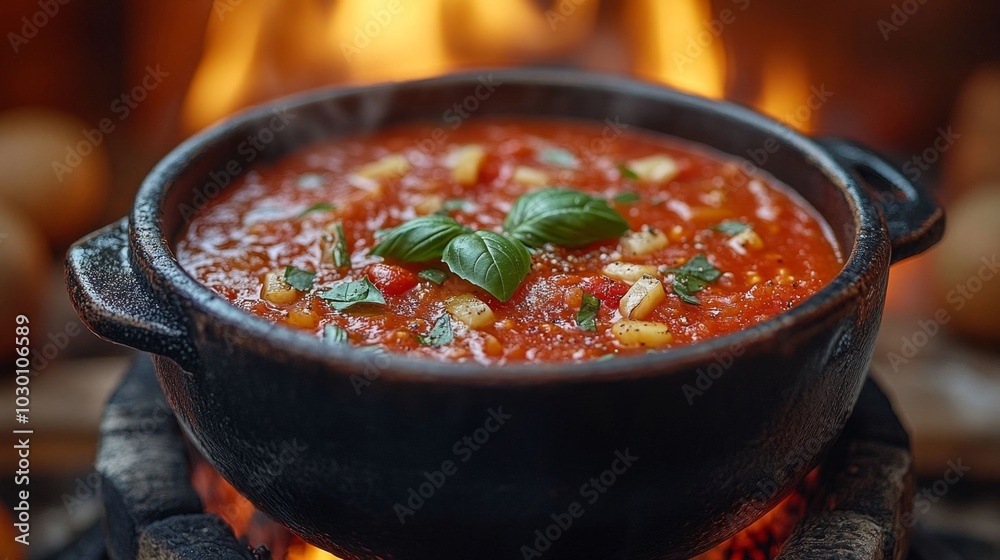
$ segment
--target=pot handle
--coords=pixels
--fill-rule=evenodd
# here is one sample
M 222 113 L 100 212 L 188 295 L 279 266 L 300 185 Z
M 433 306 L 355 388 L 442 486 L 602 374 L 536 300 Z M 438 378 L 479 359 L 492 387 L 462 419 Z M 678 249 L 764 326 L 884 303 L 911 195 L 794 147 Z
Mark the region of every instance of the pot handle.
M 925 251 L 941 239 L 944 229 L 944 212 L 924 186 L 907 178 L 901 171 L 871 150 L 848 140 L 833 138 L 826 138 L 817 140 L 839 163 L 855 173 L 881 210 L 886 221 L 892 246 L 891 264 Z
M 66 261 L 66 277 L 69 296 L 78 314 L 91 331 L 105 339 L 141 350 L 166 356 L 185 366 L 196 363 L 195 354 L 186 327 L 180 323 L 175 313 L 153 294 L 146 278 L 138 269 L 130 257 L 128 219 L 123 218 L 78 241 L 68 250 Z

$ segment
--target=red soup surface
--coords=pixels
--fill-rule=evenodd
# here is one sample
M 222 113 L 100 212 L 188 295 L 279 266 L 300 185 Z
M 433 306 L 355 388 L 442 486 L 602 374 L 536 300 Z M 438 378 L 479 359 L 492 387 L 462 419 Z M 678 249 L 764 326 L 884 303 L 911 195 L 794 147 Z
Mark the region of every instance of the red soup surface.
M 584 360 L 674 348 L 744 329 L 794 307 L 830 281 L 841 268 L 841 257 L 822 218 L 792 191 L 768 176 L 747 173 L 740 161 L 676 139 L 632 130 L 607 131 L 601 123 L 498 118 L 469 121 L 442 137 L 432 124 L 413 124 L 313 145 L 247 173 L 196 212 L 176 245 L 179 262 L 195 278 L 245 311 L 335 343 L 374 347 L 415 356 L 490 364 Z

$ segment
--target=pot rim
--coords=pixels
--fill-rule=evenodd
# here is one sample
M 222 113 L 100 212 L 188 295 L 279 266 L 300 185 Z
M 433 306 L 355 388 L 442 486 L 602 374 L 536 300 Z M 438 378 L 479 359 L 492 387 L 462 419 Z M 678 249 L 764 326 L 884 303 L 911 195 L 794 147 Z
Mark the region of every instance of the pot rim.
M 275 353 L 323 365 L 324 372 L 349 376 L 366 371 L 377 361 L 377 377 L 413 381 L 446 381 L 454 383 L 515 385 L 557 381 L 564 382 L 597 381 L 665 374 L 716 360 L 719 353 L 771 344 L 776 347 L 849 309 L 857 297 L 868 288 L 876 266 L 889 267 L 889 238 L 884 219 L 856 179 L 818 143 L 773 119 L 736 103 L 702 98 L 660 85 L 613 75 L 579 71 L 538 69 L 483 70 L 416 80 L 347 87 L 327 87 L 283 97 L 243 110 L 191 136 L 165 156 L 150 172 L 139 187 L 129 218 L 129 247 L 153 285 L 163 285 L 152 274 L 169 284 L 171 300 L 190 302 L 179 309 L 201 312 L 227 331 L 241 333 L 239 345 L 256 344 Z M 194 160 L 247 122 L 279 109 L 291 111 L 338 97 L 354 96 L 406 85 L 413 87 L 471 83 L 490 72 L 505 84 L 561 86 L 658 99 L 679 106 L 707 111 L 759 130 L 775 138 L 802 157 L 802 164 L 816 167 L 839 192 L 849 206 L 856 231 L 853 244 L 839 273 L 826 285 L 793 308 L 743 330 L 669 350 L 605 360 L 486 365 L 476 362 L 454 363 L 387 352 L 377 354 L 357 348 L 327 345 L 320 339 L 274 323 L 240 309 L 198 281 L 181 267 L 163 230 L 160 215 L 167 193 Z M 182 317 L 183 324 L 191 325 L 193 317 Z M 188 340 L 196 349 L 198 340 Z

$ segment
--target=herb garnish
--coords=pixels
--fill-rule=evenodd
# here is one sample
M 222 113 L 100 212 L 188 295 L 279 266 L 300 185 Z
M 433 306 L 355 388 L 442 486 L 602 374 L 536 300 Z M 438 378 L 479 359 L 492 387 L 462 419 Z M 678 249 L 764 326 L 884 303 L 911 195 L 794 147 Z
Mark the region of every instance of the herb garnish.
M 324 341 L 330 344 L 337 345 L 349 343 L 348 332 L 344 329 L 336 325 L 326 325 L 324 328 Z
M 315 271 L 310 271 L 299 269 L 293 266 L 287 266 L 285 270 L 284 277 L 285 281 L 292 287 L 300 291 L 307 291 L 312 288 L 314 279 L 316 275 Z
M 380 241 L 372 250 L 373 255 L 396 258 L 403 261 L 420 262 L 440 258 L 454 274 L 484 289 L 502 301 L 509 299 L 530 271 L 532 258 L 525 245 L 536 248 L 549 242 L 571 248 L 622 235 L 629 227 L 625 219 L 604 200 L 567 188 L 548 188 L 531 192 L 518 198 L 503 224 L 506 235 L 490 231 L 473 231 L 446 215 L 430 215 L 411 220 L 378 236 Z M 421 277 L 435 282 L 436 275 L 432 278 L 421 273 Z
M 731 237 L 739 234 L 751 228 L 751 226 L 744 222 L 732 220 L 726 220 L 712 227 L 713 230 L 720 232 Z
M 579 166 L 579 161 L 573 153 L 567 150 L 559 148 L 544 149 L 538 153 L 536 159 L 540 162 L 568 169 L 577 169 Z
M 431 215 L 414 219 L 388 231 L 380 237 L 380 242 L 372 249 L 372 254 L 379 256 L 389 256 L 407 262 L 421 262 L 440 258 L 445 248 L 452 239 L 470 230 L 450 217 L 441 215 Z
M 504 222 L 504 228 L 511 236 L 532 247 L 537 247 L 549 243 L 570 247 L 578 247 L 597 241 L 622 235 L 629 229 L 629 225 L 619 213 L 610 207 L 604 199 L 591 197 L 585 193 L 565 188 L 546 188 L 520 196 L 515 202 Z
M 524 245 L 506 236 L 490 231 L 477 231 L 455 237 L 445 248 L 442 259 L 456 275 L 484 289 L 501 301 L 508 301 L 531 270 L 531 256 Z
M 576 318 L 577 324 L 580 329 L 586 331 L 596 331 L 596 320 L 600 305 L 600 300 L 594 295 L 584 292 L 582 298 L 581 306 Z
M 629 204 L 637 202 L 641 199 L 637 193 L 631 192 L 626 192 L 617 195 L 613 197 L 613 202 L 620 204 Z
M 437 321 L 427 335 L 417 335 L 417 338 L 421 345 L 436 347 L 452 342 L 454 338 L 451 323 L 450 315 L 445 312 Z
M 300 213 L 299 218 L 313 212 L 324 211 L 332 211 L 336 209 L 336 207 L 334 204 L 326 202 L 320 202 L 312 205 L 307 208 Z
M 707 260 L 704 254 L 699 254 L 689 259 L 681 268 L 667 268 L 666 272 L 674 274 L 673 291 L 685 302 L 690 304 L 699 305 L 700 301 L 694 294 L 702 290 L 710 283 L 718 279 L 722 273 Z
M 636 172 L 631 169 L 624 164 L 619 164 L 618 169 L 621 175 L 626 178 L 632 180 L 638 180 L 639 176 Z
M 319 294 L 319 297 L 327 301 L 336 311 L 343 311 L 357 304 L 369 303 L 374 304 L 386 304 L 385 300 L 378 288 L 365 277 L 360 280 L 339 283 L 329 290 Z
M 418 277 L 438 285 L 444 284 L 448 277 L 448 273 L 439 269 L 432 268 L 428 268 L 418 272 Z
M 350 254 L 347 249 L 346 238 L 342 222 L 337 221 L 333 226 L 333 232 L 331 232 L 333 246 L 331 250 L 332 259 L 335 267 L 340 268 L 351 265 Z

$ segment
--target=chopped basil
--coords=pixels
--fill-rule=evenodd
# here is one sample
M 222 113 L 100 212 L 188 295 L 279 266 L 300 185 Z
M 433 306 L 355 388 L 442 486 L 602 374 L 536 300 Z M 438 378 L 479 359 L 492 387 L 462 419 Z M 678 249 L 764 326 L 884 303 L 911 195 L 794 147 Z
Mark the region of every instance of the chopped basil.
M 326 325 L 324 328 L 324 335 L 323 339 L 326 343 L 336 345 L 345 344 L 349 344 L 348 332 L 344 329 L 336 325 Z
M 368 278 L 364 277 L 360 280 L 340 283 L 318 295 L 329 303 L 336 311 L 343 311 L 357 304 L 369 303 L 374 304 L 385 304 L 385 299 L 377 287 L 372 284 Z
M 287 266 L 285 270 L 284 277 L 285 281 L 292 287 L 300 291 L 307 291 L 312 288 L 314 279 L 316 275 L 315 271 L 310 271 L 299 269 L 293 266 Z
M 448 277 L 448 272 L 433 268 L 427 268 L 418 273 L 418 277 L 438 285 L 444 284 Z
M 751 228 L 749 224 L 740 221 L 730 220 L 726 220 L 712 227 L 712 229 L 720 232 L 731 237 L 739 234 Z
M 348 266 L 351 264 L 350 254 L 347 249 L 346 238 L 342 222 L 336 222 L 334 225 L 334 237 L 332 251 L 332 258 L 335 267 L 340 268 Z
M 712 265 L 702 253 L 690 258 L 681 268 L 667 268 L 666 272 L 674 274 L 673 291 L 684 301 L 690 304 L 698 305 L 701 301 L 693 295 L 702 290 L 710 283 L 718 279 L 722 273 Z
M 326 202 L 320 202 L 312 205 L 307 208 L 300 213 L 298 217 L 301 217 L 314 212 L 327 211 L 331 211 L 336 209 L 336 206 L 334 204 Z
M 417 335 L 417 338 L 421 345 L 436 347 L 452 342 L 454 338 L 451 323 L 450 315 L 445 312 L 437 321 L 427 335 Z
M 600 300 L 594 295 L 584 292 L 582 299 L 581 306 L 576 318 L 577 324 L 580 329 L 586 331 L 596 331 L 596 322 L 597 316 L 600 306 Z
M 536 247 L 549 243 L 570 247 L 578 247 L 597 241 L 622 235 L 629 229 L 629 225 L 619 213 L 610 207 L 605 200 L 592 197 L 582 192 L 565 188 L 545 188 L 523 195 L 516 200 L 504 223 L 504 229 L 513 237 L 529 246 Z
M 447 212 L 457 211 L 461 211 L 465 210 L 470 207 L 471 207 L 471 203 L 465 200 L 461 199 L 450 199 L 443 202 L 442 209 Z
M 522 244 L 503 235 L 490 231 L 477 231 L 460 235 L 452 239 L 444 249 L 442 259 L 454 274 L 482 288 L 500 300 L 508 301 L 531 270 L 531 255 Z
M 373 248 L 372 253 L 379 256 L 391 257 L 408 262 L 419 262 L 440 258 L 447 244 L 458 236 L 470 230 L 448 216 L 432 215 L 414 219 L 390 230 L 380 237 L 380 242 Z
M 641 200 L 638 194 L 631 192 L 626 192 L 617 195 L 613 198 L 614 202 L 620 204 L 629 204 L 637 202 Z
M 638 180 L 639 176 L 636 172 L 631 169 L 624 164 L 619 164 L 618 169 L 621 175 L 626 178 L 632 180 Z
M 538 153 L 536 159 L 540 162 L 568 169 L 577 169 L 579 166 L 579 161 L 574 154 L 567 150 L 559 148 L 544 149 Z

